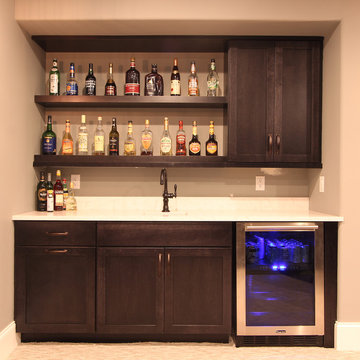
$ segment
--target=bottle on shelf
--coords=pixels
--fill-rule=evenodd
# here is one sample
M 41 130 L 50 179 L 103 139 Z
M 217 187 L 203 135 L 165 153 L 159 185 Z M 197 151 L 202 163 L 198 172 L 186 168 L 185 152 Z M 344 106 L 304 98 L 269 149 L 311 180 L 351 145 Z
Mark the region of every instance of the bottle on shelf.
M 94 155 L 105 155 L 105 134 L 102 125 L 102 118 L 100 115 L 98 118 L 98 124 L 95 131 L 94 140 Z
M 116 118 L 114 116 L 112 119 L 112 126 L 111 130 L 109 134 L 109 155 L 111 156 L 115 155 L 118 156 L 119 154 L 119 133 L 117 130 Z
M 63 186 L 61 180 L 61 172 L 62 171 L 58 170 L 56 172 L 56 181 L 54 185 L 54 210 L 57 211 L 62 211 L 63 209 L 64 203 L 64 199 Z
M 181 119 L 179 122 L 179 128 L 176 135 L 176 156 L 186 156 L 186 135 L 184 130 L 183 129 L 183 122 Z
M 209 72 L 207 76 L 207 96 L 218 96 L 219 94 L 219 77 L 216 71 L 216 68 L 215 59 L 211 59 L 210 67 Z
M 145 80 L 144 95 L 147 96 L 163 96 L 163 77 L 159 74 L 158 73 L 157 64 L 152 64 L 152 69 L 151 73 L 150 73 L 145 76 Z
M 111 63 L 109 63 L 109 69 L 107 81 L 105 85 L 105 96 L 116 96 L 117 94 L 117 89 L 115 81 L 113 79 L 113 64 Z
M 206 156 L 217 156 L 218 154 L 218 143 L 215 138 L 214 129 L 214 121 L 210 121 L 209 130 L 209 138 L 206 142 Z
M 180 96 L 181 94 L 181 90 L 180 75 L 178 67 L 178 62 L 177 58 L 174 58 L 174 61 L 171 76 L 171 80 L 170 84 L 171 86 L 170 91 L 170 95 L 173 96 Z
M 127 156 L 135 156 L 136 154 L 136 143 L 133 134 L 133 125 L 132 121 L 128 121 L 128 131 L 127 136 L 124 143 L 124 155 Z
M 125 86 L 125 90 L 124 95 L 137 96 L 141 95 L 140 94 L 140 75 L 139 71 L 135 68 L 135 59 L 133 56 L 130 61 L 130 69 L 126 71 Z
M 62 182 L 63 188 L 63 210 L 66 210 L 66 205 L 68 198 L 68 190 L 66 180 L 66 178 L 63 178 Z
M 164 120 L 164 129 L 161 137 L 160 144 L 160 155 L 163 156 L 168 156 L 172 155 L 172 141 L 171 136 L 169 130 L 169 121 L 167 117 L 165 117 Z
M 58 67 L 58 63 L 57 59 L 53 59 L 53 63 L 49 73 L 49 95 L 60 95 L 60 73 Z
M 148 119 L 146 119 L 145 122 L 145 129 L 142 131 L 141 136 L 141 140 L 140 151 L 141 155 L 148 155 L 152 156 L 153 154 L 153 141 L 152 143 L 153 137 L 152 132 L 150 129 L 150 124 Z
M 46 183 L 46 211 L 49 212 L 53 212 L 54 210 L 54 190 L 53 185 L 51 181 L 51 173 L 48 173 L 48 179 Z
M 48 114 L 47 127 L 47 128 L 45 132 L 43 132 L 42 137 L 41 143 L 42 143 L 41 149 L 43 155 L 56 155 L 56 135 L 54 131 L 53 133 L 52 126 L 52 116 Z
M 74 63 L 70 63 L 70 66 L 69 79 L 66 85 L 66 95 L 78 95 L 78 85 L 75 76 L 75 67 Z
M 93 68 L 93 64 L 91 63 L 89 63 L 89 67 L 88 74 L 86 77 L 85 82 L 85 95 L 90 95 L 95 96 L 96 94 L 96 78 L 94 75 Z
M 76 211 L 77 209 L 77 203 L 75 197 L 73 188 L 74 188 L 73 182 L 70 182 L 69 192 L 68 197 L 66 203 L 66 211 Z
M 191 63 L 191 67 L 190 74 L 188 80 L 188 95 L 191 96 L 200 96 L 200 92 L 199 85 L 198 77 L 196 71 L 195 63 L 193 60 Z
M 47 194 L 45 176 L 45 172 L 41 170 L 40 174 L 40 178 L 39 182 L 37 186 L 36 197 L 36 210 L 39 211 L 46 211 L 47 209 Z
M 80 155 L 88 155 L 88 133 L 86 125 L 86 115 L 81 115 L 81 124 L 79 128 L 77 146 L 77 154 Z
M 66 120 L 65 132 L 62 141 L 62 155 L 73 155 L 73 139 L 70 130 L 70 120 Z
M 198 138 L 197 129 L 197 123 L 198 122 L 194 121 L 193 122 L 192 139 L 190 140 L 189 145 L 189 155 L 192 156 L 200 156 L 201 154 L 201 144 Z

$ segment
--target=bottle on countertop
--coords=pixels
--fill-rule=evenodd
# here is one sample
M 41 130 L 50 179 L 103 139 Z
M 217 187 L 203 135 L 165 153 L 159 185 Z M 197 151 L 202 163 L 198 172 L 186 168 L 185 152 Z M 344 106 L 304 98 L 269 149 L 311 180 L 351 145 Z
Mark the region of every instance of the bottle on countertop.
M 78 133 L 77 150 L 77 154 L 80 155 L 88 155 L 88 133 L 86 125 L 86 115 L 81 115 L 81 122 Z
M 201 144 L 198 138 L 197 129 L 197 123 L 198 122 L 194 121 L 193 122 L 192 139 L 190 140 L 189 145 L 189 155 L 192 156 L 200 156 L 201 154 Z
M 54 210 L 54 192 L 53 185 L 51 181 L 51 173 L 48 173 L 48 179 L 46 183 L 46 208 L 47 212 L 53 212 Z
M 70 120 L 66 120 L 65 131 L 62 141 L 62 155 L 73 155 L 73 139 L 70 130 Z
M 94 137 L 94 155 L 105 155 L 105 135 L 102 124 L 102 117 L 99 116 L 98 119 L 98 125 L 97 125 Z
M 40 178 L 39 182 L 37 186 L 36 197 L 36 207 L 37 211 L 46 211 L 47 209 L 47 194 L 45 176 L 45 172 L 41 170 L 40 174 Z
M 66 203 L 66 211 L 73 211 L 77 210 L 77 203 L 75 197 L 73 188 L 74 188 L 73 182 L 70 182 L 69 192 L 68 197 Z
M 150 124 L 148 119 L 146 119 L 145 122 L 145 128 L 142 132 L 141 136 L 141 140 L 140 151 L 141 155 L 148 155 L 152 156 L 153 154 L 153 141 L 152 143 L 153 137 L 152 132 L 150 129 Z
M 167 117 L 165 117 L 164 120 L 164 129 L 161 137 L 160 144 L 160 155 L 163 156 L 168 156 L 172 155 L 172 141 L 171 136 L 169 130 L 169 121 Z
M 74 63 L 70 63 L 70 66 L 69 79 L 66 85 L 66 95 L 78 95 L 78 85 L 75 76 L 75 67 Z
M 91 95 L 95 96 L 96 94 L 96 78 L 94 75 L 93 68 L 93 64 L 91 63 L 89 63 L 89 67 L 88 74 L 86 77 L 85 82 L 85 95 Z
M 215 59 L 211 59 L 210 67 L 209 72 L 207 76 L 207 96 L 218 96 L 219 94 L 219 77 L 216 71 L 216 68 Z
M 63 178 L 62 182 L 63 188 L 63 210 L 66 210 L 66 204 L 68 197 L 68 190 L 67 185 L 66 178 Z
M 56 181 L 54 185 L 54 210 L 57 211 L 61 211 L 63 210 L 64 202 L 64 197 L 63 186 L 61 180 L 61 172 L 62 171 L 58 170 L 56 172 Z
M 191 96 L 199 96 L 200 94 L 199 84 L 198 77 L 196 71 L 195 63 L 193 60 L 191 63 L 191 67 L 190 74 L 188 80 L 188 95 Z
M 128 121 L 128 131 L 127 136 L 124 143 L 124 155 L 127 156 L 135 156 L 136 154 L 136 143 L 133 134 L 133 126 L 132 121 Z
M 183 122 L 181 119 L 179 122 L 179 128 L 176 135 L 176 156 L 186 156 L 186 135 L 184 130 L 183 129 Z
M 140 75 L 139 71 L 135 68 L 135 59 L 133 56 L 130 61 L 130 69 L 126 71 L 125 86 L 125 87 L 124 95 L 137 96 L 141 95 L 140 94 Z
M 209 138 L 206 142 L 206 156 L 217 156 L 218 154 L 218 143 L 216 140 L 214 132 L 214 121 L 210 121 L 209 132 Z
M 163 96 L 163 80 L 162 76 L 158 73 L 157 64 L 152 64 L 152 69 L 151 73 L 147 74 L 145 77 L 144 95 L 147 96 Z
M 116 118 L 114 116 L 112 119 L 112 128 L 109 134 L 109 155 L 112 156 L 114 155 L 117 156 L 119 155 L 119 133 L 117 130 Z
M 49 95 L 60 95 L 60 73 L 58 67 L 58 63 L 57 59 L 53 59 L 53 63 L 49 73 Z
M 53 133 L 52 126 L 52 116 L 48 114 L 47 128 L 45 132 L 43 132 L 42 137 L 42 142 L 41 140 L 42 146 L 41 145 L 42 150 L 42 154 L 45 155 L 56 155 L 56 135 L 54 131 Z
M 181 90 L 180 75 L 178 67 L 178 62 L 177 58 L 174 58 L 174 61 L 171 76 L 171 80 L 170 85 L 171 83 L 170 94 L 172 96 L 180 96 L 181 94 Z
M 117 89 L 115 81 L 113 79 L 113 65 L 111 62 L 109 65 L 109 69 L 107 81 L 105 85 L 105 96 L 116 96 L 117 94 Z

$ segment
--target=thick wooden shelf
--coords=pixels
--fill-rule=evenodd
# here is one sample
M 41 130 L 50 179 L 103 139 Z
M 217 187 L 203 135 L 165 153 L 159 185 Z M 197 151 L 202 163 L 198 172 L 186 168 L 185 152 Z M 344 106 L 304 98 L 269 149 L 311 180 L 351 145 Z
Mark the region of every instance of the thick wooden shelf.
M 123 108 L 179 108 L 225 108 L 227 105 L 227 98 L 223 96 L 213 97 L 201 96 L 197 97 L 183 96 L 173 97 L 175 96 L 87 96 L 83 95 L 73 96 L 60 95 L 62 96 L 35 95 L 34 102 L 48 108 L 58 107 L 69 108 L 100 107 Z

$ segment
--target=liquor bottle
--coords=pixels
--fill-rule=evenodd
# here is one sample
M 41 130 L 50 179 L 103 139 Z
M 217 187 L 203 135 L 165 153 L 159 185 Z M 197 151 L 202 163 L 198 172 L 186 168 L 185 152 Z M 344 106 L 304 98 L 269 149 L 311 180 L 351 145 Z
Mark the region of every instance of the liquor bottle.
M 214 121 L 210 121 L 209 132 L 209 138 L 206 143 L 206 155 L 209 156 L 217 156 L 218 154 L 218 143 L 215 138 L 214 131 Z
M 142 131 L 141 136 L 141 140 L 140 151 L 141 155 L 153 155 L 153 142 L 152 144 L 153 137 L 152 132 L 150 129 L 149 121 L 147 118 L 145 121 L 145 129 Z
M 60 95 L 60 72 L 59 72 L 57 59 L 53 59 L 53 64 L 51 70 L 50 68 L 49 77 L 49 95 Z
M 163 80 L 162 76 L 158 73 L 157 64 L 152 64 L 152 69 L 151 73 L 150 73 L 145 76 L 145 80 L 144 95 L 147 96 L 163 96 Z
M 65 133 L 62 140 L 62 155 L 73 155 L 73 139 L 70 132 L 70 120 L 66 120 Z
M 46 208 L 47 212 L 53 212 L 54 210 L 54 192 L 53 185 L 51 181 L 51 173 L 48 173 L 48 180 L 46 183 Z
M 37 211 L 46 211 L 47 207 L 47 192 L 46 188 L 45 175 L 44 171 L 40 171 L 40 179 L 38 185 L 37 184 L 36 198 L 37 208 L 36 206 Z
M 119 155 L 119 133 L 117 130 L 116 118 L 114 116 L 112 119 L 112 128 L 109 134 L 109 155 Z
M 133 56 L 130 61 L 130 68 L 126 73 L 125 86 L 125 90 L 124 95 L 140 96 L 140 75 L 139 71 L 135 68 L 135 59 Z
M 168 126 L 169 128 L 169 121 L 167 117 L 165 117 L 164 120 L 164 128 L 160 142 L 160 155 L 163 156 L 168 156 L 172 155 L 172 140 L 169 131 Z
M 95 96 L 96 94 L 96 77 L 94 76 L 93 69 L 93 64 L 91 63 L 89 63 L 89 67 L 88 74 L 86 77 L 85 82 L 85 95 L 91 95 Z
M 124 155 L 127 156 L 135 156 L 136 154 L 136 144 L 135 140 L 133 136 L 133 126 L 132 121 L 128 121 L 128 131 L 127 136 L 124 143 Z
M 78 95 L 78 86 L 77 82 L 75 78 L 75 67 L 74 63 L 70 63 L 70 68 L 69 79 L 66 85 L 66 95 Z
M 117 88 L 114 80 L 113 79 L 113 65 L 111 62 L 109 65 L 109 70 L 108 77 L 107 81 L 105 85 L 105 95 L 108 96 L 116 96 L 117 94 Z
M 41 139 L 42 147 L 41 145 L 43 155 L 56 155 L 56 135 L 54 131 L 53 133 L 52 126 L 52 116 L 48 115 L 47 127 L 46 131 L 42 134 L 42 141 Z
M 57 211 L 62 211 L 63 209 L 64 199 L 63 190 L 63 186 L 61 182 L 61 172 L 62 171 L 58 170 L 56 172 L 56 181 L 54 185 L 54 210 Z
M 200 156 L 201 154 L 201 144 L 198 138 L 197 131 L 197 123 L 198 122 L 194 121 L 193 122 L 192 139 L 190 140 L 189 145 L 189 155 L 192 156 Z
M 68 197 L 66 203 L 66 211 L 73 211 L 77 210 L 77 203 L 75 197 L 73 188 L 74 188 L 73 182 L 70 182 L 70 185 Z
M 86 115 L 81 115 L 81 125 L 80 125 L 78 134 L 77 151 L 78 155 L 88 155 L 88 133 L 86 125 Z
M 198 96 L 200 95 L 200 91 L 199 86 L 198 77 L 196 73 L 195 63 L 193 60 L 191 63 L 191 67 L 190 74 L 188 80 L 188 95 L 191 96 Z
M 66 210 L 66 204 L 68 197 L 68 190 L 66 180 L 66 178 L 63 178 L 62 184 L 63 186 L 63 210 Z
M 183 129 L 183 122 L 181 119 L 179 122 L 179 128 L 176 135 L 176 155 L 179 156 L 186 156 L 186 135 L 184 130 Z
M 210 68 L 209 72 L 207 76 L 207 96 L 218 96 L 219 94 L 219 79 L 218 75 L 216 71 L 215 59 L 211 59 Z
M 102 117 L 99 116 L 98 119 L 98 124 L 96 128 L 94 139 L 94 155 L 105 155 L 105 134 L 102 125 Z
M 180 74 L 178 68 L 178 62 L 177 58 L 174 58 L 173 68 L 172 71 L 171 76 L 171 80 L 170 85 L 171 83 L 170 95 L 173 96 L 179 96 L 181 95 L 181 91 Z

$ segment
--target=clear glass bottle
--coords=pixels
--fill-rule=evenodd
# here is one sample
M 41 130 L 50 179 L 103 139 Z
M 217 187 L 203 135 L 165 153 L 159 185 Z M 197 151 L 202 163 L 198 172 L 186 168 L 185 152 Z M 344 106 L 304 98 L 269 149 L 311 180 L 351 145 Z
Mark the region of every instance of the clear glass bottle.
M 118 156 L 119 154 L 119 133 L 117 130 L 116 118 L 114 116 L 112 119 L 112 126 L 111 130 L 109 134 L 109 155 L 112 156 Z
M 64 199 L 63 190 L 63 186 L 61 180 L 61 172 L 62 171 L 58 170 L 56 172 L 56 181 L 54 185 L 54 210 L 57 211 L 62 211 L 63 209 Z
M 171 79 L 170 86 L 171 84 L 170 91 L 170 95 L 173 96 L 180 96 L 181 94 L 181 90 L 180 75 L 178 67 L 178 59 L 174 57 L 174 61 L 171 75 Z
M 88 74 L 86 77 L 85 82 L 85 95 L 90 95 L 95 96 L 96 94 L 96 78 L 94 75 L 93 68 L 93 64 L 91 63 L 89 63 L 89 67 Z
M 152 64 L 152 69 L 151 73 L 147 74 L 145 77 L 144 95 L 147 96 L 163 96 L 163 80 L 162 76 L 158 73 L 157 64 Z
M 109 65 L 108 79 L 105 85 L 105 96 L 116 96 L 117 94 L 117 89 L 115 81 L 113 79 L 113 65 L 111 62 Z
M 63 178 L 62 182 L 63 188 L 63 210 L 66 210 L 66 204 L 68 197 L 68 190 L 67 185 L 66 178 Z
M 77 203 L 75 198 L 74 189 L 73 189 L 74 187 L 73 182 L 70 182 L 69 192 L 68 197 L 66 203 L 66 211 L 76 211 L 77 209 Z
M 184 130 L 183 129 L 183 122 L 181 119 L 179 122 L 179 128 L 176 135 L 176 156 L 186 156 L 186 135 Z
M 153 141 L 153 135 L 151 130 L 150 129 L 150 124 L 148 119 L 146 119 L 145 122 L 145 129 L 142 131 L 141 136 L 140 154 L 143 155 L 148 155 L 152 156 L 153 154 L 153 144 L 152 139 Z
M 136 143 L 133 134 L 133 125 L 132 121 L 128 121 L 128 131 L 127 136 L 124 143 L 124 155 L 127 156 L 135 156 L 136 154 Z
M 198 77 L 196 71 L 195 63 L 193 60 L 191 63 L 191 67 L 190 74 L 188 80 L 188 95 L 191 96 L 200 96 L 200 92 L 199 85 Z
M 198 138 L 197 129 L 197 123 L 198 122 L 194 121 L 193 122 L 192 139 L 190 140 L 189 145 L 189 156 L 200 156 L 201 154 L 201 144 Z
M 140 94 L 140 75 L 139 71 L 135 68 L 135 59 L 133 56 L 130 61 L 130 69 L 126 71 L 125 86 L 125 88 L 124 95 L 133 96 L 139 96 Z
M 42 144 L 41 148 L 43 156 L 44 155 L 56 155 L 56 135 L 54 131 L 53 133 L 52 126 L 52 116 L 48 115 L 47 127 L 46 131 L 42 134 L 42 138 L 41 142 Z
M 164 120 L 164 129 L 161 137 L 160 144 L 160 155 L 163 156 L 168 156 L 172 155 L 172 141 L 171 136 L 169 130 L 169 121 L 167 117 L 165 117 Z
M 102 125 L 102 118 L 100 115 L 98 118 L 98 124 L 95 131 L 94 140 L 94 155 L 105 155 L 105 134 Z
M 48 179 L 46 183 L 46 208 L 47 212 L 53 212 L 54 210 L 54 190 L 53 185 L 51 179 L 51 173 L 48 173 Z
M 81 124 L 79 128 L 77 146 L 77 154 L 80 155 L 88 155 L 88 133 L 86 125 L 86 115 L 81 115 Z
M 219 77 L 216 71 L 215 59 L 211 59 L 210 67 L 209 72 L 207 76 L 207 96 L 218 96 L 219 94 Z
M 40 178 L 39 182 L 37 186 L 36 195 L 36 210 L 39 211 L 46 211 L 47 209 L 47 193 L 45 177 L 45 172 L 41 170 L 40 174 Z
M 218 143 L 215 138 L 214 129 L 214 121 L 210 121 L 209 130 L 209 138 L 206 142 L 206 156 L 217 156 L 218 154 Z
M 57 59 L 53 59 L 53 63 L 49 73 L 49 95 L 60 95 L 60 72 L 59 72 Z
M 70 130 L 70 120 L 66 120 L 65 132 L 62 141 L 62 155 L 73 155 L 73 139 Z
M 78 85 L 75 76 L 75 67 L 74 63 L 70 63 L 70 66 L 69 79 L 66 85 L 66 95 L 78 95 Z

